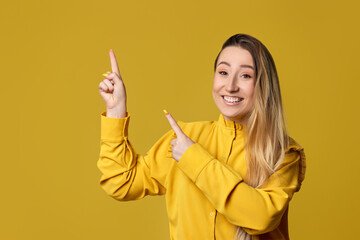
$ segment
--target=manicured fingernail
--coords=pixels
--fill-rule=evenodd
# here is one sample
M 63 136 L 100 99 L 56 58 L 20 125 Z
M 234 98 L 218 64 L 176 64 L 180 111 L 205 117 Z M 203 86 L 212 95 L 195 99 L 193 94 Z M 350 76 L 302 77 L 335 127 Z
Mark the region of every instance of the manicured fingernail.
M 164 109 L 163 111 L 167 116 L 168 112 L 168 111 Z
M 109 76 L 109 73 L 103 73 L 102 75 L 106 77 Z

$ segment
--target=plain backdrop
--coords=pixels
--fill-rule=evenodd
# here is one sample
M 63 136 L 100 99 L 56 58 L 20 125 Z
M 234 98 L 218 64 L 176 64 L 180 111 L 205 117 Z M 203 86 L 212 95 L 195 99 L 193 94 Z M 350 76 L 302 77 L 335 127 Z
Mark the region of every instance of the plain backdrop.
M 98 92 L 98 84 L 103 80 L 102 73 L 111 70 L 108 53 L 110 48 L 114 49 L 127 90 L 129 111 L 131 115 L 130 140 L 139 154 L 145 154 L 155 141 L 171 128 L 162 113 L 164 107 L 179 121 L 217 120 L 219 113 L 211 97 L 213 64 L 223 42 L 234 33 L 247 33 L 261 40 L 271 52 L 277 65 L 290 135 L 304 147 L 307 157 L 307 174 L 301 191 L 295 195 L 290 205 L 289 224 L 291 239 L 353 239 L 357 237 L 360 195 L 358 175 L 360 166 L 358 153 L 359 117 L 359 42 L 359 2 L 354 0 L 332 1 L 314 0 L 292 1 L 270 0 L 198 1 L 194 0 L 130 1 L 21 0 L 17 1 L 3 1 L 0 8 L 1 134 L 1 158 L 0 239 L 14 240 L 101 239 L 151 239 L 162 240 L 169 239 L 169 234 L 164 196 L 150 197 L 134 202 L 117 202 L 106 195 L 99 185 L 100 173 L 96 166 L 99 154 L 100 115 L 106 108 Z

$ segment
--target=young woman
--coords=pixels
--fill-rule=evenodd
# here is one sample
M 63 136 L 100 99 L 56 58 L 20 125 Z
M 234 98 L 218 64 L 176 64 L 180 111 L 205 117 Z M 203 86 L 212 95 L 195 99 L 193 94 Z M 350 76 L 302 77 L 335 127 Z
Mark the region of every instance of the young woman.
M 146 156 L 137 155 L 127 137 L 128 126 L 130 117 L 126 108 L 126 94 L 114 53 L 110 51 L 112 70 L 99 85 L 100 93 L 105 102 L 107 111 L 101 115 L 101 148 L 98 166 L 102 173 L 101 185 L 106 192 L 116 199 L 125 201 L 143 198 L 144 196 L 165 194 L 170 228 L 171 239 L 247 239 L 289 239 L 287 217 L 289 202 L 295 192 L 299 190 L 305 171 L 305 156 L 302 148 L 287 135 L 278 78 L 274 62 L 268 50 L 260 41 L 246 34 L 238 34 L 228 38 L 216 59 L 213 86 L 213 99 L 220 112 L 219 120 L 215 121 L 186 123 L 175 121 L 170 114 L 165 111 L 165 115 L 173 129 L 164 135 L 150 150 Z

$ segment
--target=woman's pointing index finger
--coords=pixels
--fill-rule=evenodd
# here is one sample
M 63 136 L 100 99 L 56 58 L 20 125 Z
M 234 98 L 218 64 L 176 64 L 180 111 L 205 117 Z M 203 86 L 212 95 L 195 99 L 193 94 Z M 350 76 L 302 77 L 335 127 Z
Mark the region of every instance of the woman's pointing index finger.
M 116 73 L 121 79 L 120 72 L 118 66 L 118 64 L 113 50 L 111 48 L 109 52 L 110 57 L 112 72 Z

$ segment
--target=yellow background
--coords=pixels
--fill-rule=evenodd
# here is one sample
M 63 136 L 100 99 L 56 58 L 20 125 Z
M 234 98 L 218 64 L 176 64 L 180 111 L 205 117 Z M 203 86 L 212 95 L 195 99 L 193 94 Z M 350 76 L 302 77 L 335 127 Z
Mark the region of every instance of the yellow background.
M 289 220 L 292 240 L 313 239 L 356 239 L 360 212 L 359 169 L 359 74 L 360 36 L 358 28 L 360 22 L 358 1 L 286 1 L 254 0 L 214 1 L 174 0 L 152 1 L 119 1 L 21 0 L 2 2 L 0 7 L 1 101 L 1 198 L 0 239 L 53 239 L 169 239 L 168 227 L 164 197 L 149 197 L 137 202 L 118 202 L 105 195 L 98 183 L 100 174 L 96 166 L 99 152 L 100 116 L 105 106 L 98 92 L 98 85 L 102 78 L 101 74 L 111 69 L 107 50 L 114 48 L 128 92 L 128 109 L 131 114 L 130 138 L 139 153 L 145 154 L 149 147 L 170 128 L 161 110 L 165 107 L 180 121 L 216 120 L 219 114 L 211 98 L 213 62 L 223 42 L 234 33 L 248 33 L 260 39 L 272 53 L 278 68 L 290 133 L 306 149 L 308 169 L 303 189 L 292 199 Z

